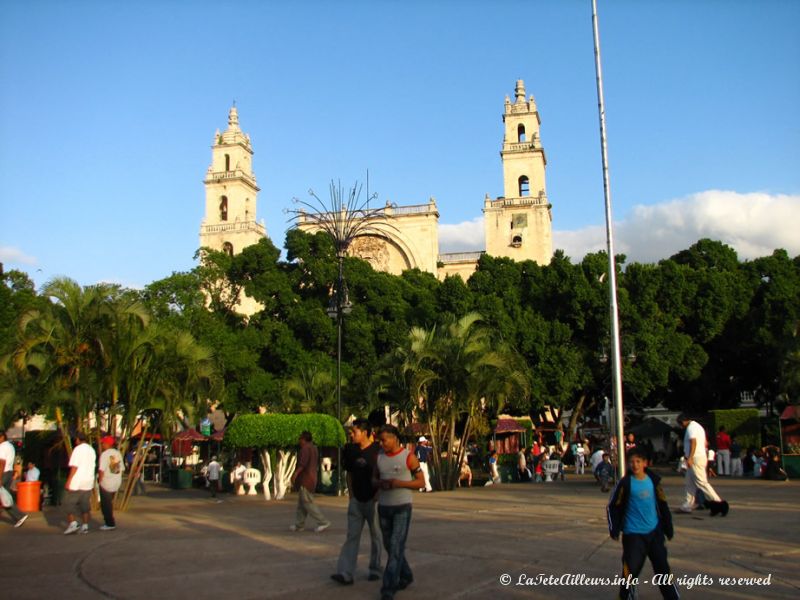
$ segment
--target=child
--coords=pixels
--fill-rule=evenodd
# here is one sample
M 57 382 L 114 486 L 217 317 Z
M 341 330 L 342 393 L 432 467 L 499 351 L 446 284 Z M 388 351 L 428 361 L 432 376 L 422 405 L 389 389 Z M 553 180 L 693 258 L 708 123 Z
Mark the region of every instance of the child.
M 549 453 L 546 449 L 540 452 L 537 458 L 535 468 L 535 482 L 544 482 L 545 480 L 543 468 L 543 463 L 549 459 Z
M 609 491 L 609 483 L 614 477 L 614 468 L 610 461 L 608 453 L 603 453 L 602 458 L 602 462 L 598 464 L 594 473 L 601 486 L 601 492 L 606 493 Z
M 617 484 L 607 509 L 609 532 L 612 539 L 617 540 L 622 532 L 623 556 L 623 578 L 637 578 L 649 556 L 655 574 L 660 574 L 662 582 L 659 586 L 663 598 L 676 599 L 680 597 L 673 583 L 664 538 L 673 539 L 673 529 L 670 510 L 658 476 L 647 468 L 647 460 L 641 448 L 632 448 L 629 452 L 629 472 Z M 635 588 L 623 583 L 620 587 L 619 599 L 635 598 Z
M 489 471 L 490 479 L 485 485 L 487 486 L 501 483 L 501 480 L 497 466 L 497 454 L 496 450 L 491 450 L 489 456 Z

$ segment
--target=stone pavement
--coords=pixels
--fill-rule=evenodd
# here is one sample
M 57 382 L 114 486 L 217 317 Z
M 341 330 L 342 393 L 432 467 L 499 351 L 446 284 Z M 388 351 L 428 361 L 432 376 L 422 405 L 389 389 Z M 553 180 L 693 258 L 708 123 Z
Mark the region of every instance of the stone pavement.
M 66 518 L 59 507 L 47 507 L 44 513 L 35 513 L 21 529 L 11 528 L 5 515 L 0 526 L 1 597 L 19 599 L 101 599 L 202 598 L 271 599 L 378 599 L 380 583 L 366 581 L 368 537 L 363 535 L 356 584 L 344 587 L 330 580 L 345 533 L 346 498 L 317 496 L 318 502 L 334 525 L 323 533 L 288 531 L 294 515 L 295 495 L 282 502 L 265 502 L 262 497 L 222 496 L 218 504 L 202 490 L 179 491 L 151 487 L 148 497 L 133 497 L 129 511 L 119 514 L 117 531 L 101 533 L 99 515 L 94 515 L 90 535 L 62 536 Z M 588 476 L 568 476 L 568 481 L 545 484 L 513 484 L 416 495 L 407 553 L 416 581 L 396 598 L 472 599 L 617 597 L 615 585 L 515 585 L 523 577 L 579 575 L 612 579 L 620 568 L 621 544 L 608 539 L 604 510 L 607 499 Z M 710 518 L 707 511 L 691 515 L 675 514 L 676 536 L 667 546 L 675 576 L 714 577 L 713 585 L 680 586 L 682 598 L 791 598 L 800 596 L 800 483 L 717 479 L 711 482 L 732 507 L 729 516 Z M 676 508 L 682 495 L 682 478 L 667 474 L 664 485 L 671 505 Z M 721 585 L 719 577 L 769 577 L 769 586 Z M 640 584 L 640 598 L 660 598 L 657 588 L 647 583 Z M 653 575 L 648 562 L 641 576 L 646 581 Z M 510 575 L 511 585 L 499 583 L 503 574 Z

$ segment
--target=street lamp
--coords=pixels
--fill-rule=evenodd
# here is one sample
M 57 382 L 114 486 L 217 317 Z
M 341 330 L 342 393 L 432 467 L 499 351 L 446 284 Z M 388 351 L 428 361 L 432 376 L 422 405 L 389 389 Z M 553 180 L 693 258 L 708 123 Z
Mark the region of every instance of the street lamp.
M 357 183 L 345 194 L 340 182 L 331 181 L 329 188 L 330 201 L 326 203 L 319 198 L 312 189 L 308 191 L 312 199 L 308 201 L 292 198 L 297 208 L 287 210 L 294 227 L 310 232 L 323 231 L 329 236 L 334 245 L 338 264 L 338 272 L 334 290 L 326 312 L 331 318 L 335 318 L 337 326 L 337 419 L 342 423 L 341 382 L 342 335 L 344 315 L 351 313 L 352 306 L 347 289 L 343 269 L 344 259 L 352 242 L 359 236 L 372 236 L 386 239 L 392 231 L 398 231 L 390 222 L 391 215 L 386 213 L 385 208 L 369 208 L 369 202 L 376 198 L 377 194 L 370 196 L 367 189 L 366 199 L 361 201 L 362 186 Z M 341 447 L 337 455 L 337 494 L 342 495 Z
M 336 382 L 337 398 L 337 419 L 342 422 L 341 385 L 342 330 L 344 316 L 352 311 L 352 303 L 349 299 L 349 296 L 343 274 L 343 263 L 344 255 L 337 252 L 338 266 L 338 274 L 336 286 L 326 312 L 330 318 L 335 319 L 337 326 L 337 378 Z M 341 447 L 337 452 L 337 494 L 341 496 L 341 483 L 342 479 L 341 466 Z

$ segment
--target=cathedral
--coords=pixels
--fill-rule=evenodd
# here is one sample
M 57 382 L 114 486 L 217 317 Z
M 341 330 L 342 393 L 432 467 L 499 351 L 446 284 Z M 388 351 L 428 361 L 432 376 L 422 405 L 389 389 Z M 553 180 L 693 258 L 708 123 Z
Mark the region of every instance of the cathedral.
M 487 193 L 483 202 L 486 254 L 547 264 L 552 256 L 551 206 L 546 195 L 545 176 L 546 157 L 540 138 L 540 118 L 533 95 L 527 98 L 523 80 L 517 80 L 513 102 L 506 96 L 503 110 L 504 136 L 500 153 L 503 172 L 503 195 L 492 199 Z M 256 221 L 257 183 L 252 168 L 253 151 L 250 137 L 240 129 L 236 106 L 230 109 L 227 130 L 214 136 L 211 162 L 204 181 L 206 192 L 205 217 L 200 228 L 200 245 L 234 254 L 266 235 L 265 225 Z M 474 271 L 482 251 L 455 253 L 439 253 L 438 232 L 439 214 L 435 200 L 431 198 L 427 203 L 402 206 L 388 204 L 382 210 L 391 226 L 357 238 L 349 248 L 349 254 L 367 260 L 375 269 L 399 274 L 408 269 L 416 268 L 436 274 L 440 279 L 457 274 L 467 280 Z M 246 314 L 254 313 L 258 306 L 244 297 L 239 309 Z M 298 222 L 300 229 L 314 231 L 313 224 Z

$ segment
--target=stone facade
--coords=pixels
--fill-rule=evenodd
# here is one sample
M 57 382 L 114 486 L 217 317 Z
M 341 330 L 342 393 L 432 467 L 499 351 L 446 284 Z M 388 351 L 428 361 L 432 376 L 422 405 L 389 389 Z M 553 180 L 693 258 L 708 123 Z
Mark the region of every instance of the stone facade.
M 524 82 L 518 79 L 515 91 L 515 101 L 513 105 L 506 96 L 503 118 L 505 130 L 501 155 L 503 168 L 504 196 L 492 200 L 487 196 L 484 201 L 484 219 L 486 250 L 489 255 L 508 257 L 518 261 L 532 260 L 542 264 L 549 263 L 552 254 L 551 206 L 546 196 L 545 175 L 546 158 L 540 139 L 540 119 L 533 95 L 526 101 Z
M 212 160 L 204 180 L 206 192 L 205 215 L 200 228 L 200 246 L 226 252 L 232 255 L 257 242 L 267 234 L 264 224 L 256 221 L 257 194 L 259 190 L 252 168 L 252 149 L 249 136 L 243 133 L 239 126 L 237 110 L 235 106 L 230 109 L 227 130 L 221 134 L 217 129 L 212 146 Z M 238 304 L 239 311 L 248 315 L 260 310 L 259 304 L 244 295 Z
M 517 80 L 514 103 L 506 96 L 503 116 L 504 138 L 500 154 L 503 168 L 504 195 L 493 199 L 486 195 L 483 206 L 486 252 L 493 256 L 548 263 L 552 255 L 552 215 L 545 184 L 546 157 L 540 139 L 540 118 L 533 95 L 527 99 L 523 80 Z M 239 129 L 237 110 L 234 106 L 229 113 L 228 129 L 222 135 L 217 131 L 212 148 L 212 162 L 204 181 L 206 188 L 206 214 L 200 232 L 200 245 L 235 253 L 266 235 L 264 224 L 255 222 L 258 189 L 251 165 L 253 153 L 249 137 Z M 466 280 L 475 270 L 482 251 L 440 255 L 438 245 L 438 209 L 432 197 L 427 204 L 400 206 L 388 203 L 383 209 L 389 226 L 380 231 L 357 238 L 348 253 L 366 260 L 377 270 L 398 274 L 407 269 L 415 268 L 436 274 L 441 280 L 450 275 L 459 275 Z M 246 315 L 256 311 L 259 306 L 245 297 L 239 307 Z M 314 224 L 299 219 L 298 225 L 302 230 L 315 231 Z

